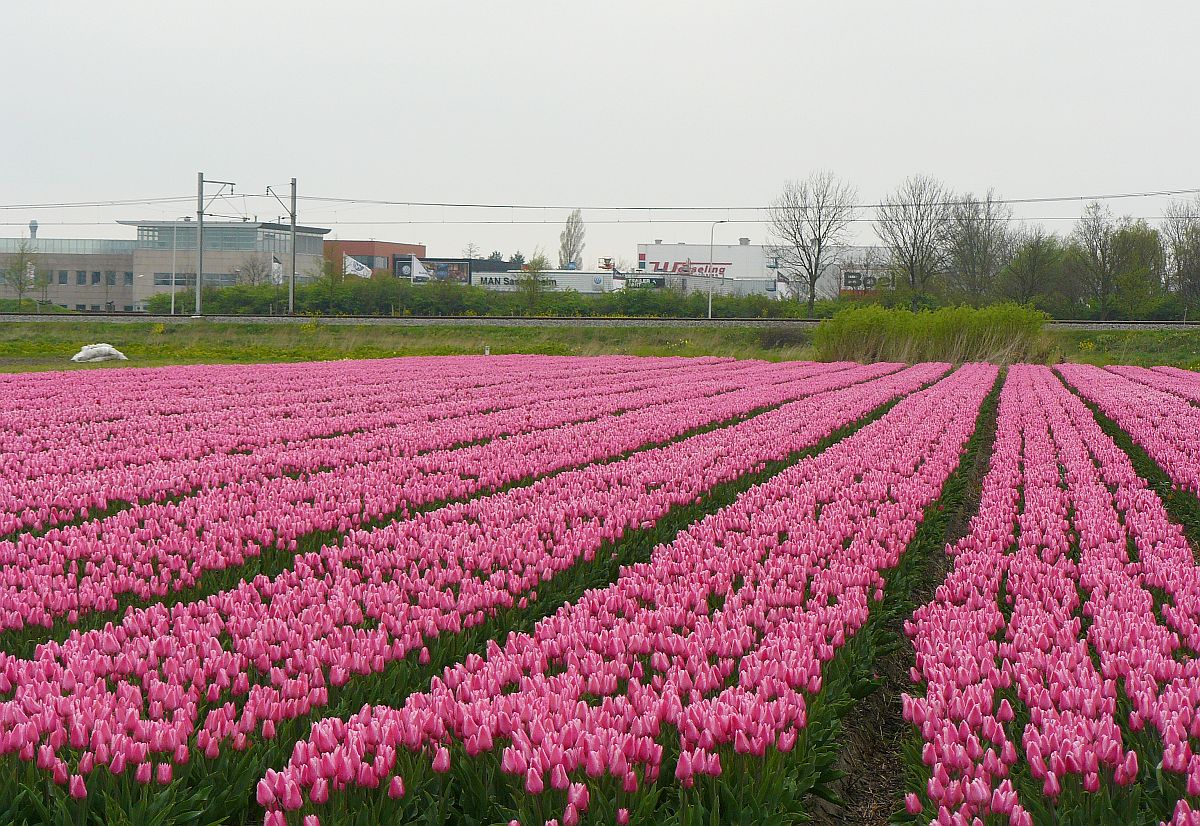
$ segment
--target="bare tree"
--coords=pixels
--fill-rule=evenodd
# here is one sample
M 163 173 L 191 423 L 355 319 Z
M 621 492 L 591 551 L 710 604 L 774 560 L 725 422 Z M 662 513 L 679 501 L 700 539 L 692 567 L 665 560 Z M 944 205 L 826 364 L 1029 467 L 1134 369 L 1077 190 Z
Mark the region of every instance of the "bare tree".
M 998 286 L 1000 295 L 1021 303 L 1030 303 L 1038 295 L 1050 294 L 1058 288 L 1062 275 L 1064 248 L 1058 236 L 1038 225 L 1013 235 L 1013 255 L 1000 275 Z
M 769 231 L 778 243 L 773 249 L 779 264 L 794 287 L 798 301 L 802 296 L 807 302 L 807 316 L 812 317 L 819 280 L 836 261 L 836 249 L 846 244 L 849 227 L 856 214 L 854 188 L 836 178 L 830 171 L 818 171 L 802 181 L 789 181 L 768 210 Z
M 971 194 L 962 195 L 950 208 L 950 220 L 948 244 L 947 281 L 952 291 L 975 307 L 981 306 L 997 287 L 997 275 L 1012 256 L 1012 237 L 1008 227 L 1013 213 L 1011 208 L 1000 202 L 993 190 L 989 189 L 982 200 Z
M 916 309 L 920 299 L 931 283 L 945 269 L 947 236 L 950 220 L 949 193 L 942 183 L 931 177 L 920 175 L 907 178 L 876 210 L 876 232 L 890 252 L 892 265 L 898 276 L 904 280 L 910 292 L 912 310 Z
M 462 251 L 462 257 L 469 260 L 473 260 L 480 257 L 480 248 L 472 242 L 467 244 Z
M 25 295 L 37 285 L 36 251 L 29 241 L 23 239 L 18 242 L 16 251 L 9 257 L 2 272 L 3 282 L 15 293 L 17 300 L 17 311 L 21 310 Z
M 1073 239 L 1079 252 L 1083 279 L 1089 296 L 1096 301 L 1101 320 L 1108 320 L 1116 287 L 1116 263 L 1113 251 L 1113 241 L 1117 228 L 1110 209 L 1098 202 L 1094 201 L 1087 205 L 1072 234 Z
M 568 217 L 564 228 L 560 236 L 559 265 L 560 269 L 568 269 L 570 264 L 574 264 L 578 268 L 582 268 L 584 245 L 584 240 L 586 232 L 580 209 L 575 209 Z
M 1200 302 L 1200 195 L 1194 201 L 1173 201 L 1166 208 L 1161 229 L 1168 258 L 1168 287 L 1179 295 L 1187 308 L 1195 308 Z
M 240 285 L 255 286 L 270 283 L 272 274 L 271 263 L 268 256 L 262 255 L 251 255 L 244 260 L 237 271 L 237 280 Z

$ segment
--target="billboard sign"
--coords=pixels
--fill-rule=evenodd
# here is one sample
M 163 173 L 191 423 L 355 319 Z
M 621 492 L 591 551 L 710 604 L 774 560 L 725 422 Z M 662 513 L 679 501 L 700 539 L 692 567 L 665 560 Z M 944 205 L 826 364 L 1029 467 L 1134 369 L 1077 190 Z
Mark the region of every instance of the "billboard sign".
M 588 272 L 577 270 L 555 270 L 542 273 L 538 278 L 543 289 L 554 291 L 573 290 L 582 293 L 599 293 L 611 291 L 613 287 L 612 272 Z M 499 291 L 516 291 L 528 275 L 520 272 L 505 272 L 503 273 L 478 273 L 473 275 L 471 284 Z
M 466 284 L 471 283 L 471 274 L 470 261 L 463 259 L 441 259 L 421 258 L 415 261 L 413 255 L 403 254 L 393 256 L 393 271 L 397 278 L 413 279 L 414 283 L 422 283 L 434 281 L 447 283 Z M 415 272 L 417 278 L 413 278 Z
M 636 275 L 628 274 L 625 279 L 625 285 L 627 289 L 658 288 L 666 288 L 666 276 L 652 276 Z

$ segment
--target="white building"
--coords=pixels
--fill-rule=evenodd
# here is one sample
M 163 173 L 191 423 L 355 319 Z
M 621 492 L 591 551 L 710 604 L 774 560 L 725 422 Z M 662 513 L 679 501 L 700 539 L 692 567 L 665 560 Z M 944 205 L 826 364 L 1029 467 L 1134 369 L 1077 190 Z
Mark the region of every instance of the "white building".
M 713 293 L 734 295 L 765 294 L 781 298 L 797 298 L 797 287 L 773 245 L 752 245 L 749 238 L 741 238 L 738 245 L 664 244 L 661 240 L 638 246 L 638 272 L 629 274 L 628 283 L 655 287 L 673 287 L 688 292 L 707 291 L 709 277 L 714 278 Z M 835 298 L 840 295 L 869 293 L 889 284 L 886 249 L 879 247 L 853 246 L 838 249 L 817 284 L 817 298 Z

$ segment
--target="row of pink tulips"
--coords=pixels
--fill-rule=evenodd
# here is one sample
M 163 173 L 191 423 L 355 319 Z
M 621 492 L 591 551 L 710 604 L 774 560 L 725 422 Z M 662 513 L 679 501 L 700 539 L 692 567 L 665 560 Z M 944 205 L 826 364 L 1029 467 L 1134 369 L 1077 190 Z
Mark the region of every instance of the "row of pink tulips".
M 444 500 L 462 498 L 521 479 L 608 458 L 764 407 L 824 392 L 893 372 L 901 365 L 876 365 L 830 370 L 806 364 L 782 369 L 761 364 L 736 377 L 674 384 L 605 398 L 603 410 L 631 408 L 619 415 L 608 415 L 459 448 L 415 456 L 400 454 L 368 463 L 353 442 L 334 458 L 322 452 L 313 462 L 333 464 L 335 468 L 294 478 L 276 477 L 228 483 L 173 503 L 136 506 L 100 520 L 0 542 L 0 630 L 49 625 L 62 616 L 72 623 L 91 611 L 116 609 L 119 596 L 129 593 L 147 601 L 196 584 L 205 572 L 242 564 L 266 547 L 296 550 L 300 537 L 317 531 L 346 530 L 408 509 Z M 596 412 L 589 400 L 580 412 L 560 414 L 591 417 Z M 538 408 L 536 422 L 543 423 L 550 414 Z M 377 445 L 372 437 L 363 434 L 358 441 Z M 461 430 L 447 440 L 463 439 Z
M 731 363 L 645 367 L 623 376 L 614 364 L 582 365 L 572 373 L 566 364 L 524 365 L 514 377 L 504 363 L 458 382 L 453 375 L 444 380 L 433 364 L 407 378 L 397 371 L 387 392 L 372 387 L 372 410 L 353 405 L 331 410 L 307 410 L 302 398 L 279 422 L 256 416 L 253 396 L 245 397 L 252 419 L 253 439 L 234 433 L 223 438 L 219 422 L 186 431 L 181 438 L 158 434 L 152 422 L 140 422 L 144 445 L 130 449 L 122 439 L 110 439 L 89 457 L 88 450 L 32 450 L 9 454 L 26 457 L 27 468 L 8 470 L 0 484 L 0 534 L 31 527 L 37 529 L 87 515 L 88 510 L 106 508 L 111 501 L 152 501 L 235 480 L 314 470 L 321 461 L 338 463 L 348 448 L 367 458 L 439 448 L 610 412 L 656 388 L 685 387 L 690 381 L 731 377 L 730 389 L 746 385 L 737 377 L 765 369 L 763 365 L 739 366 Z
M 1194 403 L 1200 401 L 1200 379 L 1196 374 L 1174 368 L 1147 368 L 1135 366 L 1109 366 L 1104 369 L 1110 372 L 1155 389 L 1178 396 Z
M 312 712 L 328 702 L 328 688 L 422 650 L 428 639 L 478 625 L 493 613 L 536 598 L 536 588 L 635 528 L 650 526 L 674 507 L 695 503 L 706 491 L 806 447 L 885 402 L 908 393 L 944 373 L 948 365 L 923 365 L 833 393 L 795 402 L 727 428 L 721 428 L 616 462 L 568 471 L 528 486 L 438 509 L 375 531 L 351 531 L 345 543 L 298 557 L 294 568 L 271 580 L 263 576 L 197 603 L 130 610 L 120 624 L 40 646 L 33 659 L 0 656 L 0 752 L 38 763 L 42 769 L 82 794 L 85 775 L 104 763 L 116 775 L 133 766 L 185 761 L 193 748 L 214 759 L 223 747 L 244 748 L 256 737 L 272 738 L 277 722 Z
M 928 782 L 908 795 L 907 809 L 949 824 L 998 815 L 1019 826 L 1066 813 L 1117 824 L 1127 818 L 1120 789 L 1136 783 L 1149 755 L 1127 746 L 1131 734 L 1149 726 L 1159 731 L 1163 770 L 1186 775 L 1188 796 L 1200 793 L 1200 758 L 1191 759 L 1182 709 L 1197 709 L 1197 665 L 1175 660 L 1187 622 L 1159 623 L 1149 585 L 1180 596 L 1200 592 L 1200 577 L 1188 543 L 1159 500 L 1084 406 L 1046 367 L 1013 366 L 1002 393 L 997 438 L 978 513 L 967 536 L 947 549 L 954 566 L 931 603 L 917 610 L 906 628 L 917 653 L 913 677 L 924 694 L 904 697 L 904 717 L 920 730 Z M 1179 800 L 1174 813 L 1180 822 L 1192 822 L 1189 801 Z M 1017 765 L 1038 787 L 1019 789 Z M 1117 711 L 1122 693 L 1134 706 L 1127 718 Z
M 929 506 L 957 464 L 997 370 L 989 365 L 969 365 L 928 389 L 905 398 L 885 416 L 824 451 L 742 494 L 733 504 L 695 524 L 670 544 L 655 549 L 650 562 L 623 569 L 618 580 L 541 621 L 531 634 L 510 635 L 503 643 L 444 672 L 426 693 L 411 695 L 401 707 L 368 706 L 347 721 L 333 718 L 314 723 L 309 740 L 298 743 L 285 770 L 268 772 L 257 788 L 268 826 L 285 823 L 285 811 L 317 811 L 333 794 L 350 786 L 377 788 L 396 799 L 406 795 L 405 776 L 396 772 L 398 754 L 423 751 L 436 773 L 450 770 L 450 746 L 458 743 L 469 761 L 488 753 L 534 797 L 552 789 L 566 793 L 563 826 L 577 824 L 599 794 L 632 795 L 668 770 L 683 788 L 726 771 L 734 754 L 764 756 L 768 749 L 789 752 L 806 724 L 806 700 L 821 690 L 823 667 L 866 621 L 871 603 L 882 599 L 883 572 L 895 566 Z M 673 767 L 662 763 L 669 752 L 679 753 Z M 622 807 L 617 822 L 627 822 L 629 812 Z
M 1063 364 L 1056 369 L 1085 398 L 1096 405 L 1104 415 L 1116 422 L 1170 477 L 1178 486 L 1194 494 L 1200 494 L 1200 408 L 1173 393 L 1161 391 L 1106 370 L 1088 365 Z

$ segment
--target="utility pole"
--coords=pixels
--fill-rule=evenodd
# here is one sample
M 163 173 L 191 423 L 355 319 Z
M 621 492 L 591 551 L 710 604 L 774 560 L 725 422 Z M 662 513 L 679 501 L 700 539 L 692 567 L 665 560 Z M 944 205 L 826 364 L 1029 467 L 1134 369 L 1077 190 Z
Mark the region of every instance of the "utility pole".
M 297 253 L 297 179 L 292 176 L 291 181 L 290 217 L 291 221 L 291 252 L 288 311 L 290 316 L 295 314 L 295 288 Z
M 204 217 L 206 210 L 206 206 L 204 202 L 205 184 L 217 184 L 221 185 L 213 197 L 213 201 L 222 195 L 226 186 L 230 188 L 231 195 L 236 184 L 232 182 L 205 180 L 203 172 L 198 172 L 197 177 L 198 182 L 197 197 L 197 267 L 195 287 L 195 316 L 200 316 L 202 308 L 201 299 L 203 274 L 204 230 Z
M 290 201 L 290 207 L 283 202 L 271 186 L 267 186 L 266 193 L 272 195 L 287 212 L 290 218 L 290 271 L 288 297 L 288 315 L 295 315 L 295 284 L 297 264 L 297 179 L 293 177 L 290 181 L 291 190 Z
M 194 316 L 200 316 L 202 308 L 201 303 L 202 278 L 203 270 L 204 230 L 204 173 L 199 171 L 198 176 L 197 209 L 197 219 L 198 223 L 197 234 L 197 266 L 195 284 L 195 299 Z

